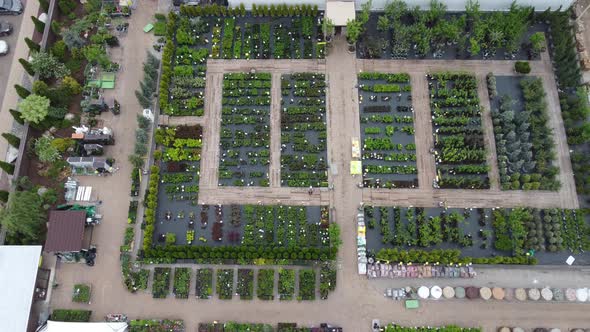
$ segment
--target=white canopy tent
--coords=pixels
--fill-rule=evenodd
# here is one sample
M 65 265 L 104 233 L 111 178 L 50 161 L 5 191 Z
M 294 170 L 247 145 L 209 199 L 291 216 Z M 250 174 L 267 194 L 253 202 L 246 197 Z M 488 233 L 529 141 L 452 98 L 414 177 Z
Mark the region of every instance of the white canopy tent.
M 351 1 L 350 2 L 344 1 L 326 1 L 326 7 L 325 16 L 330 19 L 331 19 L 335 26 L 346 26 L 347 20 L 355 20 L 355 2 Z
M 40 330 L 37 332 L 78 332 L 82 331 L 87 332 L 126 332 L 128 329 L 128 324 L 124 322 L 69 322 L 47 321 L 47 324 Z

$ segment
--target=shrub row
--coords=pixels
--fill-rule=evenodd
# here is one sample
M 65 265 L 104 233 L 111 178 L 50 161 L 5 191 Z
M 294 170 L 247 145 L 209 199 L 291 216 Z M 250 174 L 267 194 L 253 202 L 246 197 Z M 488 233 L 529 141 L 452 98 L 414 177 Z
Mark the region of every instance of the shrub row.
M 146 202 L 147 208 L 145 212 L 145 225 L 143 243 L 143 247 L 144 251 L 148 251 L 151 246 L 153 237 L 153 233 L 155 228 L 154 224 L 156 219 L 156 212 L 158 200 L 157 195 L 158 195 L 158 191 L 160 176 L 160 170 L 158 166 L 152 166 L 150 175 L 148 193 Z

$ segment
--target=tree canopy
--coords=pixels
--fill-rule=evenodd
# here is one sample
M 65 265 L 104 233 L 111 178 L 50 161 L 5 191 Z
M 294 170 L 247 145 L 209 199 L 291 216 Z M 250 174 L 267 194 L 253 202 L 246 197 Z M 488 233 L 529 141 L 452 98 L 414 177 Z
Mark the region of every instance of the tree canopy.
M 22 118 L 30 122 L 37 124 L 44 120 L 48 114 L 48 110 L 50 105 L 50 100 L 46 97 L 34 94 L 31 94 L 26 98 L 19 103 L 18 107 L 21 113 Z
M 5 210 L 0 215 L 0 222 L 7 232 L 8 238 L 13 239 L 18 239 L 19 244 L 30 244 L 37 243 L 41 236 L 45 219 L 45 213 L 42 207 L 43 203 L 41 197 L 34 192 L 30 191 L 16 191 L 9 196 L 8 202 Z

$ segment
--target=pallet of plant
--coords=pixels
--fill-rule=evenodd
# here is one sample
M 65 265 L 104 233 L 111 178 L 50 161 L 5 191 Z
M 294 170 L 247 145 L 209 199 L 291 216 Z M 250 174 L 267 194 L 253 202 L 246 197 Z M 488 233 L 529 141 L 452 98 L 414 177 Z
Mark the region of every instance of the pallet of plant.
M 323 300 L 328 298 L 329 293 L 335 290 L 336 286 L 336 275 L 337 271 L 336 271 L 335 267 L 328 263 L 322 266 L 320 270 L 320 298 Z
M 217 269 L 216 289 L 219 299 L 226 300 L 232 298 L 233 291 L 234 275 L 234 269 Z
M 283 301 L 284 300 L 292 300 L 294 295 L 295 289 L 295 271 L 291 269 L 286 269 L 280 268 L 279 271 L 278 290 L 279 300 Z
M 379 188 L 418 188 L 414 135 L 414 115 L 411 98 L 411 89 L 410 76 L 404 73 L 400 74 L 389 74 L 374 72 L 363 72 L 358 75 L 358 86 L 362 147 L 362 160 L 363 182 L 364 187 Z
M 486 163 L 487 154 L 484 143 L 481 121 L 481 112 L 477 90 L 477 82 L 474 75 L 468 73 L 452 72 L 442 72 L 428 75 L 433 131 L 435 133 L 434 142 L 437 176 L 437 186 L 441 188 L 483 189 L 489 188 L 488 167 Z
M 164 331 L 171 332 L 184 332 L 185 330 L 184 322 L 181 320 L 170 320 L 166 319 L 162 320 L 158 319 L 138 319 L 136 320 L 131 320 L 129 323 L 129 332 L 160 332 Z
M 251 300 L 253 297 L 253 283 L 254 277 L 253 270 L 249 269 L 238 269 L 238 277 L 237 281 L 236 292 L 240 297 L 240 299 L 245 300 Z
M 257 297 L 262 300 L 274 300 L 274 291 L 275 269 L 259 269 L 257 277 Z
M 316 274 L 314 270 L 310 269 L 300 269 L 299 272 L 299 293 L 297 299 L 300 300 L 314 300 L 315 296 Z
M 152 290 L 152 294 L 153 298 L 166 298 L 170 291 L 171 268 L 167 268 L 155 267 L 154 272 Z
M 84 303 L 88 303 L 90 302 L 91 290 L 91 286 L 84 284 L 76 284 L 73 291 L 72 300 L 74 302 Z
M 191 272 L 192 272 L 190 268 L 175 268 L 174 272 L 174 276 L 173 293 L 177 299 L 187 299 L 189 294 L 191 276 Z
M 208 268 L 203 268 L 201 269 L 197 269 L 196 274 L 196 287 L 195 296 L 199 299 L 207 299 L 211 298 L 212 294 L 213 269 Z
M 326 143 L 327 137 L 325 99 L 325 75 L 317 73 L 296 73 L 288 75 L 281 75 L 281 82 L 282 97 L 281 102 L 282 107 L 281 116 L 281 185 L 292 187 L 324 187 L 328 186 L 327 177 L 327 160 Z
M 230 73 L 224 74 L 221 123 L 219 186 L 269 186 L 270 140 L 270 97 L 271 75 L 267 73 Z

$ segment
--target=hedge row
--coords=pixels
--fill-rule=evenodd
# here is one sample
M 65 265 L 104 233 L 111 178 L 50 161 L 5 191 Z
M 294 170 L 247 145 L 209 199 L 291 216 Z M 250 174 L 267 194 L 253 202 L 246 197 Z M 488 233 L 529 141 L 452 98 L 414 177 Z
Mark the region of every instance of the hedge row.
M 320 260 L 325 261 L 335 259 L 338 251 L 337 247 L 325 248 L 304 248 L 266 247 L 228 246 L 213 247 L 205 246 L 192 246 L 188 245 L 182 246 L 173 246 L 149 248 L 145 246 L 146 240 L 144 237 L 144 258 L 190 259 L 208 258 L 227 259 L 256 259 L 260 258 L 269 259 Z M 151 245 L 151 233 L 149 240 Z M 146 226 L 146 233 L 148 232 Z
M 147 250 L 151 247 L 154 229 L 155 228 L 154 224 L 156 219 L 156 215 L 158 199 L 157 197 L 158 193 L 159 179 L 160 181 L 159 166 L 151 166 L 151 172 L 149 182 L 149 186 L 148 193 L 146 201 L 147 208 L 145 212 L 145 226 L 143 242 L 143 249 Z

